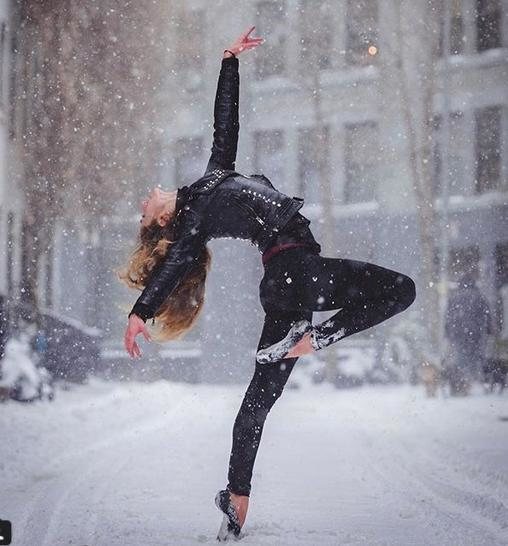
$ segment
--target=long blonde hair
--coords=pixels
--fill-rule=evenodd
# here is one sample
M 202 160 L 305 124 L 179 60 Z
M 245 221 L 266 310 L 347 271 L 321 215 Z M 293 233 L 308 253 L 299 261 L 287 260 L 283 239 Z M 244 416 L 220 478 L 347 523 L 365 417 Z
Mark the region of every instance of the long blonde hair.
M 206 277 L 211 265 L 211 253 L 204 244 L 202 250 L 191 269 L 187 272 L 170 295 L 164 301 L 157 311 L 154 317 L 155 331 L 151 334 L 153 339 L 160 342 L 179 338 L 192 328 L 200 315 L 204 301 Z M 141 227 L 138 237 L 137 246 L 131 254 L 128 263 L 118 272 L 118 276 L 128 287 L 143 290 L 149 281 L 152 273 L 163 261 L 172 244 L 174 244 L 174 225 L 172 221 L 162 228 L 155 220 L 149 227 Z

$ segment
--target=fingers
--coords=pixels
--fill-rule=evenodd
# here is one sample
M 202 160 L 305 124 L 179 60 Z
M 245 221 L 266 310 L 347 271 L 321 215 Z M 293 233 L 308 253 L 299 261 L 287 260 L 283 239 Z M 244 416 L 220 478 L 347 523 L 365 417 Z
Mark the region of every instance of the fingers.
M 124 346 L 126 350 L 130 355 L 131 353 L 131 348 L 132 342 L 129 335 L 129 330 L 127 327 L 124 338 Z
M 254 38 L 245 43 L 245 45 L 255 46 L 260 44 L 264 42 L 264 39 L 262 38 Z
M 139 347 L 135 341 L 133 336 L 129 336 L 126 340 L 125 345 L 127 351 L 131 358 L 136 358 L 136 356 L 140 356 L 140 352 Z
M 139 346 L 136 341 L 133 341 L 130 347 L 130 349 L 129 353 L 132 358 L 137 358 L 141 357 L 141 352 Z
M 252 26 L 237 39 L 233 45 L 229 49 L 236 52 L 240 53 L 246 50 L 251 49 L 261 44 L 266 40 L 260 37 L 249 37 L 255 28 L 255 26 Z
M 141 357 L 141 351 L 139 346 L 137 342 L 135 341 L 133 341 L 131 349 L 130 354 L 132 358 L 137 358 Z
M 261 38 L 257 38 L 251 40 L 247 42 L 243 42 L 238 48 L 240 52 L 243 51 L 251 49 L 263 43 L 265 41 Z
M 151 341 L 152 340 L 150 335 L 146 327 L 142 330 L 143 335 L 147 341 Z
M 125 348 L 128 353 L 132 358 L 136 358 L 141 356 L 141 352 L 139 346 L 135 340 L 136 334 L 132 333 L 131 330 L 127 328 L 124 339 L 124 344 Z M 149 341 L 152 341 L 148 331 L 143 330 L 142 332 L 145 338 Z
M 252 26 L 249 30 L 242 34 L 239 41 L 243 44 L 247 44 L 251 43 L 257 45 L 265 40 L 263 38 L 259 37 L 248 37 L 255 28 L 255 26 Z
M 245 32 L 242 36 L 243 39 L 246 39 L 249 35 L 255 28 L 255 26 L 252 26 L 249 30 Z

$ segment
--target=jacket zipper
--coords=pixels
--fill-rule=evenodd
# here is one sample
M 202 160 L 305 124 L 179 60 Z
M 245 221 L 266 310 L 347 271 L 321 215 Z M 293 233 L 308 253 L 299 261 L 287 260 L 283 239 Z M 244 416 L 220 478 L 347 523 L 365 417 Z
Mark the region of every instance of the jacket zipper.
M 235 197 L 235 200 L 240 207 L 241 208 L 255 218 L 255 220 L 263 226 L 265 225 L 265 221 L 261 218 L 259 216 L 256 212 L 255 210 L 245 203 L 239 197 Z

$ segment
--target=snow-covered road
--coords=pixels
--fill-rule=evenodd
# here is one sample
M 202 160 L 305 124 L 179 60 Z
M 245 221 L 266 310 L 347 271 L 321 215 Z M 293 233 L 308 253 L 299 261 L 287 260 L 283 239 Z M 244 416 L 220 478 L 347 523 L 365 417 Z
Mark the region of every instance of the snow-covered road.
M 327 384 L 286 391 L 269 416 L 255 470 L 250 510 L 241 545 L 447 545 L 508 545 L 508 396 L 485 396 L 480 393 L 466 399 L 425 399 L 422 389 L 406 386 L 337 391 Z M 0 467 L 2 479 L 0 518 L 12 521 L 14 545 L 35 546 L 74 545 L 78 546 L 177 545 L 213 544 L 221 518 L 213 503 L 214 493 L 225 485 L 232 424 L 245 387 L 171 384 L 109 383 L 93 380 L 89 385 L 58 393 L 55 402 L 29 405 L 10 403 L 0 406 Z

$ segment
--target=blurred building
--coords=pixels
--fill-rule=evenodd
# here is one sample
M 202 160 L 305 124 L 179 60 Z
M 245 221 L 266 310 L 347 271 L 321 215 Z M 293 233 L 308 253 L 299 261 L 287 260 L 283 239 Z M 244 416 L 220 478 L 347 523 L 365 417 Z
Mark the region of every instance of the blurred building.
M 252 23 L 267 43 L 241 56 L 240 136 L 236 168 L 244 173 L 263 172 L 285 193 L 306 198 L 303 213 L 308 216 L 325 255 L 371 261 L 415 275 L 419 267 L 418 231 L 404 116 L 396 93 L 397 29 L 390 2 L 371 0 L 271 0 L 230 2 L 180 1 L 174 2 L 168 29 L 172 67 L 161 95 L 170 98 L 168 111 L 161 112 L 165 139 L 160 158 L 158 182 L 169 189 L 193 182 L 203 174 L 212 144 L 213 102 L 223 49 Z M 438 75 L 435 87 L 432 150 L 435 207 L 442 211 L 443 153 L 448 150 L 450 193 L 449 227 L 451 280 L 466 270 L 476 271 L 500 326 L 508 310 L 508 0 L 449 0 L 451 13 L 448 63 L 443 61 L 443 23 L 435 59 Z M 252 371 L 256 346 L 261 331 L 263 314 L 258 297 L 258 286 L 263 274 L 259 252 L 241 241 L 211 241 L 213 259 L 204 311 L 197 327 L 183 341 L 146 349 L 155 373 L 190 380 L 218 381 L 243 379 Z M 104 353 L 113 360 L 123 355 L 122 338 L 126 315 L 136 296 L 116 284 L 112 275 L 136 230 L 136 218 L 112 218 L 97 245 L 95 234 L 80 242 L 80 234 L 64 226 L 57 233 L 55 255 L 49 258 L 41 286 L 44 302 L 60 313 L 70 309 L 77 319 L 102 327 L 109 339 Z M 7 292 L 13 289 L 20 264 L 14 239 L 18 230 L 16 161 L 13 157 L 8 200 L 5 196 L 6 178 L 0 173 L 0 232 L 2 281 Z M 11 133 L 29 116 L 30 89 L 26 101 L 17 101 Z M 2 30 L 0 44 L 1 82 L 5 82 L 9 52 Z M 0 99 L 0 167 L 7 134 L 3 103 Z M 76 280 L 90 260 L 96 260 L 89 284 Z M 426 36 L 416 33 L 407 47 L 426 47 Z M 448 81 L 450 110 L 444 113 L 443 80 Z M 450 140 L 447 146 L 443 139 L 443 120 L 449 118 Z M 0 1 L 0 25 L 9 3 Z M 23 51 L 18 51 L 18 66 L 23 66 Z M 36 44 L 26 42 L 24 46 L 32 51 Z M 2 97 L 8 88 L 1 83 Z M 16 48 L 15 34 L 9 41 Z
M 395 22 L 388 3 L 371 0 L 302 0 L 237 2 L 233 11 L 227 2 L 215 2 L 212 9 L 205 1 L 181 2 L 170 25 L 174 44 L 175 69 L 167 81 L 174 103 L 170 117 L 162 178 L 174 186 L 190 183 L 202 173 L 210 150 L 213 100 L 222 51 L 239 32 L 255 23 L 255 34 L 267 38 L 263 47 L 241 56 L 240 136 L 237 169 L 244 173 L 263 172 L 284 192 L 305 197 L 304 213 L 310 218 L 320 241 L 326 241 L 326 230 L 334 230 L 333 248 L 324 248 L 323 254 L 368 260 L 415 275 L 418 269 L 418 236 L 404 119 L 392 86 L 390 69 L 397 47 Z M 438 74 L 434 98 L 433 170 L 437 209 L 442 208 L 440 193 L 443 177 L 441 166 L 444 149 L 441 133 L 443 115 L 450 118 L 449 167 L 450 199 L 449 224 L 451 281 L 467 269 L 476 271 L 482 287 L 495 310 L 498 323 L 502 322 L 508 283 L 508 8 L 507 0 L 450 0 L 450 56 L 447 66 L 443 60 L 443 20 L 440 26 L 440 50 L 434 53 Z M 203 332 L 217 331 L 219 337 L 231 331 L 230 339 L 224 339 L 224 351 L 231 351 L 236 339 L 243 348 L 253 349 L 260 331 L 261 310 L 255 299 L 262 270 L 257 253 L 220 241 L 214 244 L 213 284 L 208 295 L 210 319 Z M 451 111 L 443 112 L 442 78 L 448 78 Z M 324 197 L 332 200 L 333 228 L 327 220 Z M 414 40 L 431 41 L 415 33 Z M 214 338 L 211 347 L 220 346 Z

